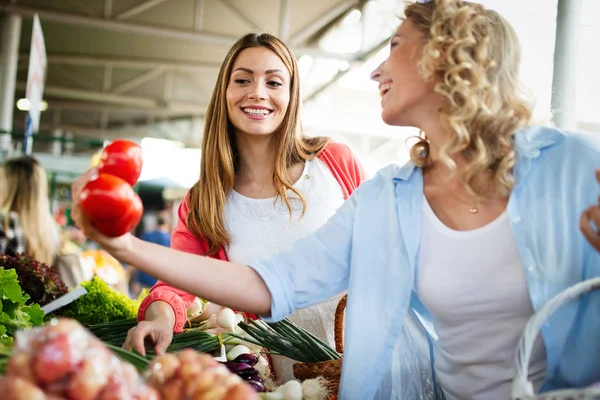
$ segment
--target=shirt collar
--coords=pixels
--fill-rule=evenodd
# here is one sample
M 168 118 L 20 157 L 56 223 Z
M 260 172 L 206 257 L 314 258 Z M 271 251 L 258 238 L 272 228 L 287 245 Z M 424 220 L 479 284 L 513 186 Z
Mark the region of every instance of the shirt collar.
M 514 142 L 515 147 L 517 154 L 530 158 L 537 158 L 543 149 L 551 146 L 562 140 L 565 134 L 556 128 L 540 126 L 533 126 L 524 128 L 516 132 Z M 392 179 L 396 182 L 409 180 L 417 168 L 414 163 L 409 162 L 403 166 L 398 168 Z

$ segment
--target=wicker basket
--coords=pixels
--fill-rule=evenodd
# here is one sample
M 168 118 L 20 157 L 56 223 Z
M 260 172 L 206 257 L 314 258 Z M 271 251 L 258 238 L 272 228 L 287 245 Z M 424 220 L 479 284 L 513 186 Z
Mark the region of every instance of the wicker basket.
M 590 388 L 561 390 L 536 395 L 532 385 L 528 378 L 528 373 L 529 363 L 534 343 L 543 325 L 554 312 L 563 305 L 577 297 L 583 294 L 600 289 L 600 278 L 595 278 L 580 283 L 573 286 L 556 295 L 536 313 L 529 320 L 522 335 L 518 346 L 515 377 L 512 387 L 512 400 L 519 400 L 600 400 L 600 388 L 588 387 Z
M 338 393 L 340 381 L 342 364 L 342 359 L 334 360 L 311 363 L 297 363 L 293 365 L 293 373 L 296 378 L 300 380 L 313 379 L 318 377 L 322 377 L 327 381 L 327 385 L 330 393 L 335 395 Z M 343 341 L 344 321 L 344 316 L 347 300 L 347 295 L 344 295 L 338 303 L 335 314 L 334 321 L 335 350 L 342 355 L 344 343 Z

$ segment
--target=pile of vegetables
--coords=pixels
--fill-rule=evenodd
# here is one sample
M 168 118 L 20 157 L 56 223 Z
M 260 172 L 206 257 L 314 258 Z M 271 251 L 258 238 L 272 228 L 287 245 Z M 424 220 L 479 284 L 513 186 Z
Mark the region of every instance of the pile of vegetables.
M 287 319 L 278 322 L 268 324 L 261 320 L 253 320 L 248 323 L 240 322 L 238 326 L 250 336 L 242 336 L 234 333 L 232 335 L 246 341 L 265 348 L 272 354 L 284 356 L 296 361 L 307 363 L 341 359 L 341 355 L 321 340 L 303 329 L 295 325 Z
M 43 306 L 60 297 L 67 293 L 68 289 L 64 282 L 60 279 L 54 267 L 42 263 L 22 253 L 12 257 L 4 254 L 0 254 L 0 266 L 7 270 L 11 269 L 15 270 L 19 280 L 21 288 L 29 295 L 28 303 L 35 303 Z
M 6 367 L 6 375 L 1 385 L 14 388 L 21 388 L 16 397 L 8 397 L 4 392 L 2 398 L 6 400 L 21 399 L 43 399 L 53 397 L 74 400 L 87 400 L 91 399 L 104 400 L 121 399 L 144 400 L 154 400 L 159 398 L 156 390 L 147 385 L 133 365 L 120 360 L 100 341 L 88 332 L 77 321 L 66 319 L 53 320 L 42 327 L 19 331 L 16 336 L 13 350 Z
M 114 290 L 103 280 L 96 276 L 92 280 L 84 282 L 81 285 L 87 290 L 87 294 L 75 300 L 71 303 L 55 312 L 55 315 L 75 319 L 84 325 L 91 325 L 136 318 L 139 305 L 139 300 L 133 300 L 129 298 L 124 294 Z
M 239 355 L 232 360 L 223 363 L 231 372 L 237 375 L 244 380 L 258 392 L 265 392 L 264 380 L 259 376 L 259 372 L 254 368 L 258 362 L 258 357 L 248 351 L 248 352 Z
M 236 375 L 231 374 L 229 370 L 210 355 L 197 353 L 192 350 L 187 349 L 177 353 L 170 353 L 157 357 L 151 362 L 146 375 L 148 383 L 158 390 L 163 400 L 197 399 L 226 400 L 258 400 L 257 395 L 253 388 Z
M 188 349 L 156 357 L 151 362 L 135 354 L 114 346 L 104 344 L 76 321 L 69 319 L 54 319 L 42 327 L 17 332 L 13 350 L 6 366 L 6 376 L 0 379 L 0 389 L 4 400 L 36 399 L 103 400 L 123 399 L 144 400 L 196 399 L 201 400 L 258 400 L 257 394 L 253 387 L 211 356 Z
M 83 213 L 92 221 L 97 229 L 105 235 L 113 237 L 120 236 L 134 229 L 141 219 L 143 212 L 143 206 L 140 197 L 134 192 L 133 187 L 141 174 L 142 166 L 142 150 L 140 146 L 133 142 L 126 140 L 114 140 L 103 149 L 98 167 L 98 175 L 87 183 L 84 187 L 81 194 L 81 204 Z
M 43 322 L 44 313 L 38 304 L 29 304 L 30 297 L 22 291 L 15 269 L 5 269 L 0 266 L 0 303 L 1 307 L 0 318 L 0 343 L 7 344 L 12 343 L 13 337 L 17 330 L 40 326 Z
M 174 352 L 188 348 L 199 352 L 210 353 L 217 351 L 221 348 L 222 341 L 228 338 L 221 338 L 217 335 L 205 332 L 199 329 L 191 329 L 183 332 L 174 334 L 171 345 L 167 348 L 167 352 Z M 137 318 L 131 318 L 123 320 L 93 325 L 88 327 L 89 331 L 105 343 L 114 346 L 121 346 L 124 344 L 128 331 L 137 325 Z M 148 345 L 146 352 L 148 359 L 153 357 L 152 346 Z

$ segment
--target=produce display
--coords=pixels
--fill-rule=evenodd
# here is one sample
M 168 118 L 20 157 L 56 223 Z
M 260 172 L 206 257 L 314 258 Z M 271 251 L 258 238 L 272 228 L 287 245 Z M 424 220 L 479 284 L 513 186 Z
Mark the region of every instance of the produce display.
M 202 354 L 186 349 L 176 354 L 170 353 L 155 358 L 151 363 L 148 369 L 147 380 L 150 385 L 158 390 L 164 400 L 196 399 L 227 400 L 258 400 L 257 394 L 253 388 L 236 375 L 232 374 L 226 367 L 207 354 Z
M 120 236 L 134 229 L 140 221 L 143 213 L 142 201 L 134 191 L 132 186 L 136 183 L 141 173 L 142 165 L 142 150 L 140 146 L 133 142 L 125 140 L 117 140 L 104 147 L 98 167 L 98 175 L 87 183 L 84 187 L 81 194 L 81 202 L 82 210 L 100 232 L 108 236 L 115 237 Z
M 53 320 L 42 327 L 18 332 L 16 336 L 12 354 L 6 366 L 6 376 L 19 378 L 32 384 L 48 395 L 71 400 L 107 400 L 112 399 L 150 400 L 159 399 L 157 392 L 145 383 L 133 365 L 117 358 L 103 343 L 88 332 L 77 321 L 66 319 Z M 2 396 L 7 400 L 13 399 Z M 36 394 L 40 393 L 32 389 Z
M 64 282 L 62 281 L 53 267 L 40 262 L 22 253 L 12 257 L 4 254 L 0 254 L 0 266 L 7 270 L 11 269 L 15 270 L 21 287 L 29 296 L 28 303 L 35 303 L 43 306 L 63 295 L 67 293 L 68 289 Z
M 231 361 L 224 362 L 224 365 L 233 373 L 237 375 L 244 380 L 258 392 L 265 392 L 264 380 L 259 376 L 259 372 L 254 368 L 258 362 L 258 357 L 248 351 L 248 352 L 239 355 Z
M 40 326 L 43 322 L 44 313 L 38 304 L 28 304 L 29 296 L 23 292 L 18 280 L 16 271 L 13 269 L 5 269 L 0 266 L 0 302 L 1 306 L 0 315 L 0 343 L 7 344 L 12 343 L 15 334 L 17 330 Z
M 136 318 L 139 305 L 139 301 L 130 299 L 125 295 L 112 289 L 100 278 L 96 276 L 92 280 L 84 282 L 81 285 L 87 290 L 87 294 L 77 299 L 65 307 L 57 311 L 56 315 L 75 319 L 84 325 L 91 325 L 126 319 Z
M 169 353 L 188 348 L 205 353 L 211 353 L 219 350 L 223 341 L 228 339 L 205 332 L 199 329 L 191 329 L 183 332 L 174 334 L 171 345 L 166 349 Z M 128 331 L 137 325 L 137 318 L 128 319 L 89 326 L 88 329 L 97 337 L 105 343 L 116 346 L 121 346 L 124 344 Z M 153 357 L 152 345 L 149 344 L 146 349 L 146 353 L 150 359 Z
M 327 381 L 321 378 L 287 382 L 277 388 L 274 382 L 268 354 L 278 354 L 303 362 L 337 360 L 341 356 L 317 338 L 286 320 L 275 324 L 267 324 L 261 321 L 246 321 L 243 314 L 198 298 L 187 311 L 187 321 L 183 332 L 175 334 L 164 355 L 154 355 L 152 343 L 148 342 L 144 356 L 122 348 L 129 330 L 136 326 L 138 309 L 142 298 L 134 300 L 110 286 L 110 279 L 96 271 L 97 276 L 80 284 L 85 290 L 63 298 L 49 308 L 41 307 L 68 294 L 68 289 L 54 268 L 20 253 L 15 258 L 0 254 L 0 398 L 6 400 L 223 400 L 322 400 L 331 399 Z M 134 229 L 143 214 L 142 202 L 133 189 L 142 170 L 142 148 L 129 140 L 117 140 L 105 147 L 99 157 L 98 174 L 85 185 L 81 195 L 82 209 L 99 231 L 108 236 L 119 236 Z M 43 310 L 53 310 L 46 316 Z
M 277 322 L 268 324 L 261 320 L 239 323 L 239 327 L 250 336 L 237 336 L 246 341 L 265 348 L 269 350 L 271 354 L 281 355 L 297 361 L 306 363 L 317 362 L 341 359 L 341 355 L 321 340 L 303 329 L 296 326 L 287 319 Z

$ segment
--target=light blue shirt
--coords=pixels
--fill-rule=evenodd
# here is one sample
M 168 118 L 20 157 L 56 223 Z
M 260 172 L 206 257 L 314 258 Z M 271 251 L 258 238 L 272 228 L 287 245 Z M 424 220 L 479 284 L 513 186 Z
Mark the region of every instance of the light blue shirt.
M 363 183 L 331 219 L 318 231 L 296 242 L 291 250 L 250 265 L 264 280 L 272 295 L 271 321 L 280 320 L 294 311 L 328 299 L 348 289 L 345 325 L 345 343 L 340 394 L 341 399 L 370 399 L 382 396 L 381 380 L 390 374 L 395 381 L 395 394 L 407 399 L 433 389 L 419 386 L 417 379 L 424 379 L 429 386 L 432 380 L 426 381 L 430 361 L 427 355 L 418 361 L 408 351 L 416 332 L 424 330 L 418 320 L 430 327 L 431 319 L 416 295 L 414 282 L 422 228 L 423 184 L 422 171 L 410 163 L 402 167 L 393 165 L 383 169 L 372 179 Z M 569 133 L 546 127 L 531 127 L 518 132 L 515 137 L 517 160 L 514 173 L 516 182 L 510 195 L 507 210 L 525 273 L 533 308 L 537 310 L 556 294 L 580 281 L 600 276 L 600 256 L 585 239 L 579 229 L 580 214 L 597 201 L 600 190 L 593 171 L 600 166 L 600 136 L 595 134 Z M 556 311 L 541 331 L 547 351 L 547 376 L 542 391 L 565 387 L 580 387 L 600 379 L 600 292 L 577 299 Z M 404 341 L 402 357 L 394 349 L 399 341 Z M 390 367 L 399 357 L 402 365 L 390 372 Z

